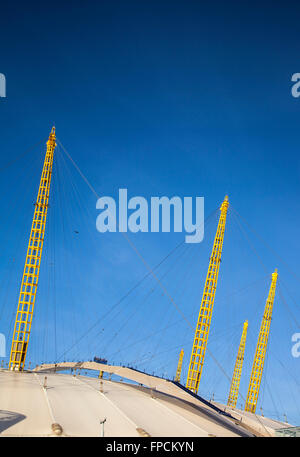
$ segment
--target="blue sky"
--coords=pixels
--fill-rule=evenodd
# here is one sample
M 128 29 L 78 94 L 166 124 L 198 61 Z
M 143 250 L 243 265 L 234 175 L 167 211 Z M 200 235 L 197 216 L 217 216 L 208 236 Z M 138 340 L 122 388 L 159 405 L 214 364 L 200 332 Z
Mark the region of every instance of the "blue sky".
M 299 126 L 300 100 L 291 96 L 291 75 L 300 71 L 299 6 L 296 2 L 230 2 L 130 1 L 74 2 L 52 2 L 51 6 L 33 3 L 1 6 L 0 73 L 6 74 L 8 98 L 0 99 L 1 146 L 0 151 L 0 199 L 2 252 L 0 258 L 2 319 L 0 331 L 8 335 L 15 309 L 35 195 L 43 159 L 45 139 L 54 123 L 60 140 L 100 195 L 116 196 L 119 188 L 128 188 L 128 196 L 205 196 L 205 216 L 212 214 L 227 193 L 233 207 L 262 238 L 262 243 L 250 229 L 246 238 L 241 232 L 233 210 L 229 214 L 209 347 L 231 375 L 243 321 L 248 318 L 253 334 L 245 361 L 242 391 L 245 397 L 258 330 L 269 285 L 269 274 L 278 266 L 283 298 L 276 297 L 266 378 L 260 400 L 265 412 L 275 417 L 284 413 L 297 424 L 300 420 L 299 385 L 296 381 L 300 360 L 291 358 L 291 335 L 299 330 L 299 237 Z M 59 357 L 106 311 L 111 318 L 96 327 L 97 336 L 83 339 L 75 352 L 71 350 L 65 357 L 90 358 L 97 354 L 112 359 L 117 352 L 122 363 L 136 363 L 140 368 L 173 376 L 181 346 L 186 350 L 184 369 L 186 374 L 193 333 L 168 301 L 149 278 L 112 312 L 111 307 L 148 271 L 120 234 L 100 235 L 96 230 L 96 200 L 59 147 L 54 172 L 48 228 L 29 357 L 34 363 Z M 166 263 L 165 285 L 193 324 L 196 320 L 212 241 L 217 222 L 217 213 L 205 227 L 205 240 L 198 246 L 182 247 Z M 149 234 L 129 235 L 149 264 L 153 267 L 184 239 L 181 234 Z M 229 385 L 209 357 L 199 393 L 226 401 Z M 140 343 L 139 339 L 160 329 L 159 333 Z M 127 351 L 119 352 L 129 339 L 133 344 Z

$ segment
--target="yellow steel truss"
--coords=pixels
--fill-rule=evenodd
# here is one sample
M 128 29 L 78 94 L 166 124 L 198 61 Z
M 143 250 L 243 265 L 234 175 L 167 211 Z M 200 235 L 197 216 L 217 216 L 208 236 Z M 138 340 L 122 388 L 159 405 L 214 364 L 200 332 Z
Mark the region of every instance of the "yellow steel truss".
M 183 358 L 184 354 L 184 350 L 182 349 L 181 349 L 179 357 L 177 369 L 175 379 L 176 382 L 180 382 L 182 366 Z
M 27 352 L 30 334 L 33 313 L 37 289 L 44 238 L 47 213 L 51 180 L 54 151 L 56 146 L 55 128 L 53 127 L 47 142 L 47 148 L 36 202 L 27 251 L 18 303 L 10 355 L 9 368 L 12 370 L 23 371 Z
M 215 237 L 207 275 L 196 328 L 187 379 L 186 387 L 197 394 L 199 386 L 205 355 L 213 308 L 221 258 L 226 221 L 227 213 L 229 204 L 228 200 L 228 196 L 226 196 L 220 208 L 221 212 Z
M 227 405 L 234 408 L 236 407 L 238 396 L 241 376 L 243 364 L 246 341 L 248 326 L 248 321 L 245 321 L 240 342 L 237 356 L 231 383 L 228 400 Z
M 266 303 L 259 334 L 250 380 L 248 390 L 245 406 L 245 411 L 255 413 L 256 409 L 262 376 L 268 341 L 271 321 L 277 281 L 278 275 L 276 268 L 272 275 L 272 279 L 268 297 Z

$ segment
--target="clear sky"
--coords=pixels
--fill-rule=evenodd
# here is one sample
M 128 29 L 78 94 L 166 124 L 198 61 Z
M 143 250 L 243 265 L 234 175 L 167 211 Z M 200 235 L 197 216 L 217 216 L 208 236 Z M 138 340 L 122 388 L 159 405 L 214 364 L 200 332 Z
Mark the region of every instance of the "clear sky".
M 1 145 L 0 150 L 1 273 L 0 306 L 0 332 L 10 335 L 35 197 L 44 153 L 44 143 L 54 123 L 58 138 L 100 195 L 116 196 L 119 188 L 128 188 L 129 196 L 205 196 L 205 216 L 213 213 L 227 193 L 231 203 L 209 347 L 231 377 L 243 321 L 248 318 L 250 332 L 241 389 L 245 398 L 258 330 L 269 285 L 269 275 L 278 267 L 282 296 L 276 295 L 269 355 L 259 404 L 267 414 L 300 423 L 299 376 L 300 360 L 291 356 L 291 335 L 299 330 L 299 225 L 300 221 L 299 148 L 300 99 L 291 97 L 292 75 L 300 70 L 299 3 L 295 1 L 278 2 L 133 1 L 94 2 L 10 3 L 1 6 L 0 53 L 0 72 L 6 76 L 7 98 L 0 98 Z M 112 311 L 113 307 L 148 271 L 120 234 L 100 235 L 96 230 L 96 200 L 63 151 L 58 147 L 54 169 L 51 204 L 29 358 L 33 363 L 57 359 L 99 318 L 99 322 L 91 334 L 61 358 L 71 360 L 104 356 L 116 362 L 131 363 L 143 369 L 172 377 L 176 370 L 177 357 L 182 346 L 185 350 L 184 372 L 186 376 L 193 333 L 173 306 L 149 278 Z M 166 274 L 164 283 L 191 323 L 195 324 L 218 214 L 214 214 L 205 228 L 205 240 L 198 246 L 182 246 L 161 266 L 160 275 Z M 183 240 L 183 234 L 129 234 L 131 239 L 151 266 L 155 265 Z M 208 355 L 199 393 L 226 402 L 229 385 L 223 374 Z M 235 218 L 235 209 L 244 219 Z

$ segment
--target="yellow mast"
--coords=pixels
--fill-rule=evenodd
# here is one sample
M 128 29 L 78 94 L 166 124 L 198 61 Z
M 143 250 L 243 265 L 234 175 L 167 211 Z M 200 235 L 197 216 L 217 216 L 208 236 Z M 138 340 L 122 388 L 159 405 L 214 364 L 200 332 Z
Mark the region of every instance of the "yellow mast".
M 175 379 L 176 382 L 180 382 L 182 366 L 183 358 L 184 354 L 184 350 L 182 349 L 181 349 L 179 357 L 177 369 Z
M 243 364 L 246 341 L 248 326 L 248 321 L 245 321 L 240 342 L 237 356 L 231 383 L 229 395 L 227 405 L 234 408 L 236 407 L 238 396 L 241 376 Z
M 52 171 L 54 151 L 56 146 L 55 128 L 53 127 L 47 142 L 47 148 L 37 197 L 28 245 L 19 298 L 10 355 L 9 368 L 12 370 L 23 371 L 28 347 L 33 313 L 39 276 L 40 267 L 45 231 Z
M 255 355 L 249 384 L 245 407 L 245 411 L 255 413 L 256 409 L 262 376 L 268 341 L 274 301 L 278 274 L 276 268 L 272 275 L 272 279 L 268 297 L 266 303 L 259 334 Z
M 196 328 L 187 379 L 186 387 L 197 394 L 199 386 L 205 355 L 213 308 L 217 284 L 223 244 L 226 221 L 227 213 L 229 204 L 227 195 L 225 198 L 220 208 L 221 212 L 211 255 L 202 299 Z

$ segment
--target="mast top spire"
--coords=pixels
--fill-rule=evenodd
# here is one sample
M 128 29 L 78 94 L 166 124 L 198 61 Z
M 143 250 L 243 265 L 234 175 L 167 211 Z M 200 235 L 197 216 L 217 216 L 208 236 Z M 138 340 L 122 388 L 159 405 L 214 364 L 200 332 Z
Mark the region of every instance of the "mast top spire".
M 222 203 L 220 209 L 222 211 L 227 211 L 229 204 L 229 199 L 228 195 L 226 195 L 223 202 Z
M 52 145 L 54 148 L 56 145 L 55 141 L 56 139 L 56 131 L 55 126 L 53 126 L 49 135 L 49 138 L 47 142 L 48 146 L 49 144 Z

